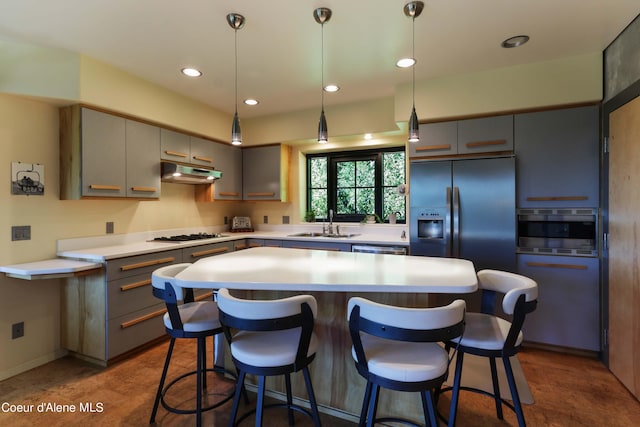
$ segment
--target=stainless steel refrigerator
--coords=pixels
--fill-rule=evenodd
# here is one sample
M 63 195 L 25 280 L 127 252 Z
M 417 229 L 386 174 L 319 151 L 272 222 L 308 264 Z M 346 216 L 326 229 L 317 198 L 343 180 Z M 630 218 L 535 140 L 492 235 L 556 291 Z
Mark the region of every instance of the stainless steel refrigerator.
M 410 255 L 453 257 L 471 260 L 477 270 L 489 268 L 515 272 L 516 266 L 515 161 L 513 157 L 436 161 L 418 161 L 410 163 Z

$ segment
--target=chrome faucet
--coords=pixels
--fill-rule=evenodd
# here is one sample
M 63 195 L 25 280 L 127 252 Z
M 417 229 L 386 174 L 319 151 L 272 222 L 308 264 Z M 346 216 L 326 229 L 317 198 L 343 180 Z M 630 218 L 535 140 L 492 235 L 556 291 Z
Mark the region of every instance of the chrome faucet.
M 330 209 L 329 212 L 329 221 L 328 230 L 328 234 L 333 234 L 333 222 L 332 224 L 334 212 L 333 209 Z

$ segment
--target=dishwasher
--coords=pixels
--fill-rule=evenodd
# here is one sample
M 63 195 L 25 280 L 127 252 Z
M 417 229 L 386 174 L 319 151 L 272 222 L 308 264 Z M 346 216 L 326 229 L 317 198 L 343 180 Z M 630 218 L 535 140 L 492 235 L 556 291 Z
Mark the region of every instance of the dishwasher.
M 384 254 L 407 255 L 407 248 L 400 246 L 385 246 L 363 245 L 352 245 L 352 252 L 358 252 L 380 254 Z

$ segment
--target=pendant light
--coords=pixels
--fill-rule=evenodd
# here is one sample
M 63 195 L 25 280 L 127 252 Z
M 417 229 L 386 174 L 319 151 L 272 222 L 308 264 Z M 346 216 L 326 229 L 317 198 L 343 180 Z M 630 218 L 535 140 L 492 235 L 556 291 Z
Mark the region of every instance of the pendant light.
M 321 91 L 322 89 L 321 98 L 321 102 L 322 108 L 318 128 L 318 143 L 328 143 L 328 131 L 324 111 L 324 37 L 323 32 L 324 24 L 329 21 L 332 15 L 332 11 L 328 8 L 323 7 L 315 9 L 313 14 L 315 21 L 321 25 L 321 78 L 322 82 Z
M 419 124 L 415 108 L 415 61 L 412 67 L 412 110 L 409 122 L 408 139 L 409 142 L 414 143 L 419 141 Z M 406 4 L 403 9 L 405 15 L 412 19 L 412 58 L 415 60 L 415 18 L 420 16 L 425 4 L 421 1 L 413 1 Z
M 238 85 L 237 83 L 238 79 L 237 74 L 237 30 L 243 28 L 245 21 L 244 16 L 236 13 L 231 13 L 227 15 L 227 21 L 231 28 L 234 29 L 234 41 L 235 71 L 235 112 L 232 127 L 232 134 L 231 143 L 234 145 L 242 145 L 242 137 L 240 124 L 238 116 L 237 107 L 238 102 L 237 89 Z

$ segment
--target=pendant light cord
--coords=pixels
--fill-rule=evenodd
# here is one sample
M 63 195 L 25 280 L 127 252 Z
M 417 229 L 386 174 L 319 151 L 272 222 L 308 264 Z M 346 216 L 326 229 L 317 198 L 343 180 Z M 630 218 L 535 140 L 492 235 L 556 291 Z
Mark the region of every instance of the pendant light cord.
M 414 63 L 412 67 L 412 106 L 415 110 L 415 71 L 417 60 L 416 62 L 415 53 L 415 14 L 412 18 L 412 57 L 414 61 Z
M 321 99 L 322 111 L 324 111 L 324 23 L 322 23 L 321 26 Z
M 237 51 L 237 29 L 235 29 L 234 32 L 234 46 L 235 68 L 235 112 L 237 115 L 238 95 L 237 97 L 238 89 L 238 82 Z

